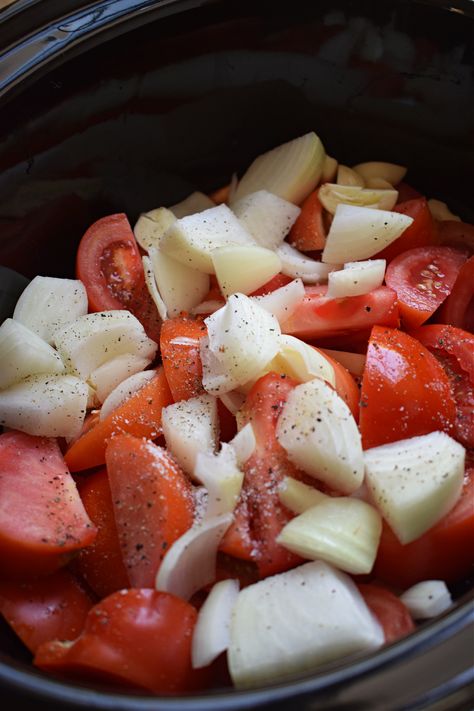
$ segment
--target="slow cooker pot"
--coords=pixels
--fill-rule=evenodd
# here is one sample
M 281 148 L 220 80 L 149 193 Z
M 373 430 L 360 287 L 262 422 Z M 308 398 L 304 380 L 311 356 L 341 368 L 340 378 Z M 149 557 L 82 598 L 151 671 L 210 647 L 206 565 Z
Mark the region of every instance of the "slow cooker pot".
M 72 276 L 75 248 L 84 229 L 99 216 L 124 210 L 133 222 L 141 211 L 182 199 L 195 188 L 208 191 L 226 183 L 234 171 L 244 169 L 256 154 L 309 130 L 317 130 L 330 153 L 348 165 L 372 158 L 407 164 L 411 183 L 427 194 L 444 200 L 467 221 L 474 221 L 470 203 L 474 178 L 474 4 L 471 0 L 431 1 L 321 0 L 317 3 L 256 0 L 105 0 L 90 3 L 19 0 L 0 14 L 0 263 L 8 269 L 8 290 L 23 289 L 24 278 L 36 275 Z M 65 683 L 46 677 L 32 667 L 28 656 L 6 627 L 1 627 L 0 684 L 3 703 L 36 709 L 98 709 L 198 711 L 224 709 L 469 709 L 472 696 L 473 607 L 470 581 L 462 581 L 454 591 L 457 601 L 449 612 L 381 652 L 337 663 L 303 678 L 244 693 L 225 689 L 195 697 L 161 698 L 124 694 L 112 689 Z

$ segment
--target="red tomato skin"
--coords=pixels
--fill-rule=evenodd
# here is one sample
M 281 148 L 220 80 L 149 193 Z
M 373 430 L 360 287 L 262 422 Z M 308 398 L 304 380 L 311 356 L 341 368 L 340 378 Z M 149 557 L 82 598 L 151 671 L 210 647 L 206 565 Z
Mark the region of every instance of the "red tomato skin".
M 199 340 L 207 334 L 207 328 L 201 319 L 192 318 L 185 314 L 165 321 L 162 327 L 160 337 L 160 347 L 165 375 L 169 385 L 174 403 L 204 394 L 204 389 L 202 385 L 202 367 Z
M 403 181 L 397 184 L 396 188 L 398 192 L 398 197 L 397 204 L 402 204 L 406 202 L 418 199 L 423 197 L 421 193 L 411 186 Z
M 414 338 L 398 330 L 375 326 L 371 333 L 362 383 L 360 418 L 359 425 L 364 449 L 439 430 L 452 434 L 456 417 L 456 408 L 449 381 L 442 367 L 431 353 Z
M 462 266 L 449 296 L 443 306 L 437 319 L 440 323 L 446 323 L 471 332 L 474 332 L 474 255 L 462 265 Z
M 319 189 L 313 192 L 306 198 L 301 207 L 301 212 L 292 227 L 287 240 L 297 249 L 304 252 L 322 250 L 326 242 L 326 232 L 323 215 L 324 215 L 324 208 L 318 197 Z
M 456 220 L 445 220 L 437 222 L 437 227 L 441 244 L 461 249 L 468 249 L 471 254 L 474 252 L 474 225 Z
M 188 603 L 170 594 L 149 589 L 131 589 L 117 592 L 104 599 L 89 612 L 83 632 L 72 645 L 64 645 L 58 640 L 44 644 L 38 649 L 34 662 L 41 669 L 58 674 L 68 674 L 87 680 L 99 680 L 116 683 L 158 694 L 180 693 L 201 688 L 204 675 L 191 668 L 191 641 L 197 615 L 195 608 Z
M 414 248 L 437 245 L 439 241 L 436 223 L 432 216 L 427 202 L 424 197 L 420 197 L 397 204 L 392 210 L 413 218 L 413 222 L 402 234 L 399 238 L 379 253 L 373 258 L 382 258 L 390 262 L 397 256 L 406 251 Z
M 367 605 L 376 618 L 383 629 L 385 638 L 385 643 L 391 643 L 401 638 L 414 631 L 415 625 L 408 609 L 397 596 L 384 587 L 379 585 L 364 583 L 359 583 L 358 588 Z
M 29 583 L 22 582 L 0 581 L 0 611 L 5 619 L 29 650 L 34 654 L 40 645 L 53 639 L 72 640 L 78 636 L 83 628 L 87 614 L 93 605 L 92 598 L 82 587 L 75 577 L 68 570 L 61 570 L 49 576 Z
M 466 253 L 447 247 L 422 247 L 409 250 L 399 255 L 388 265 L 385 277 L 386 284 L 397 293 L 399 309 L 403 325 L 407 328 L 416 328 L 426 321 L 430 317 L 449 295 L 453 287 L 460 269 L 466 260 Z
M 454 508 L 439 522 L 419 538 L 403 546 L 388 525 L 384 522 L 379 548 L 373 572 L 377 578 L 402 590 L 424 580 L 441 579 L 453 584 L 472 574 L 474 563 L 474 467 L 466 471 L 464 486 L 460 498 Z
M 288 284 L 293 280 L 289 277 L 281 273 L 279 273 L 270 280 L 249 295 L 252 296 L 260 296 L 265 295 L 274 291 Z
M 0 516 L 0 573 L 12 579 L 31 579 L 37 576 L 51 573 L 66 564 L 77 551 L 92 542 L 96 535 L 96 530 L 86 513 L 56 440 L 38 437 L 19 432 L 10 431 L 0 436 L 0 498 L 2 505 Z

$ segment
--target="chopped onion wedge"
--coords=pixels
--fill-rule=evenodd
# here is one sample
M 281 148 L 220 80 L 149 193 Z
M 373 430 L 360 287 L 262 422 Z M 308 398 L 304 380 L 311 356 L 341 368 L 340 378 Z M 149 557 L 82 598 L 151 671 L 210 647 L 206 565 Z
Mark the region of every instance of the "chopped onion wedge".
M 251 457 L 256 447 L 256 440 L 254 431 L 251 423 L 249 422 L 237 433 L 229 443 L 234 450 L 236 457 L 237 465 L 240 467 Z
M 201 339 L 201 358 L 203 365 L 203 384 L 206 390 L 213 393 L 222 394 L 257 377 L 266 365 L 279 350 L 279 340 L 281 333 L 278 322 L 275 318 L 253 300 L 242 294 L 232 294 L 224 307 L 205 319 L 208 331 L 208 341 Z
M 303 299 L 305 294 L 304 286 L 302 280 L 298 278 L 287 284 L 267 294 L 260 296 L 252 297 L 258 304 L 261 307 L 276 317 L 281 326 L 294 312 Z
M 391 210 L 397 202 L 398 194 L 397 190 L 384 190 L 368 189 L 357 186 L 341 185 L 326 183 L 319 190 L 319 197 L 320 201 L 329 212 L 334 215 L 340 204 L 384 210 Z
M 325 356 L 317 349 L 297 338 L 289 335 L 282 335 L 280 338 L 280 348 L 278 353 L 266 367 L 266 371 L 272 371 L 289 376 L 301 383 L 305 383 L 317 377 L 321 378 L 330 384 L 334 387 L 336 382 L 334 368 Z
M 265 190 L 260 190 L 245 197 L 232 204 L 232 209 L 246 229 L 260 246 L 273 250 L 281 244 L 293 225 L 301 211 L 299 207 Z
M 192 665 L 194 669 L 206 667 L 211 664 L 222 652 L 226 651 L 230 643 L 230 627 L 232 612 L 238 597 L 239 589 L 239 580 L 226 579 L 219 582 L 214 585 L 199 612 L 193 633 L 192 648 Z
M 148 338 L 140 321 L 127 310 L 113 310 L 93 313 L 81 317 L 55 334 L 55 344 L 69 372 L 88 380 L 92 372 L 109 360 L 125 353 L 130 353 L 152 361 L 156 353 L 157 347 L 156 343 Z
M 234 683 L 239 689 L 284 680 L 290 676 L 316 670 L 318 666 L 359 652 L 373 650 L 384 644 L 384 634 L 350 577 L 322 561 L 308 563 L 281 574 L 267 578 L 242 590 L 238 596 L 231 620 L 231 640 L 228 651 L 229 670 Z
M 343 270 L 333 271 L 328 276 L 328 285 L 327 296 L 331 298 L 335 298 L 364 295 L 383 284 L 386 265 L 386 259 L 376 259 L 357 262 L 346 263 Z
M 320 179 L 322 183 L 332 182 L 336 177 L 338 168 L 338 161 L 334 158 L 326 154 Z
M 149 293 L 157 309 L 159 316 L 164 322 L 168 317 L 166 306 L 157 288 L 153 267 L 151 260 L 148 256 L 143 256 L 142 261 L 144 270 L 145 282 Z
M 203 193 L 198 191 L 195 191 L 182 201 L 170 207 L 169 210 L 179 219 L 190 215 L 198 213 L 210 208 L 215 207 L 213 200 Z
M 313 260 L 285 242 L 276 251 L 281 261 L 281 270 L 283 274 L 293 278 L 301 278 L 304 283 L 312 284 L 326 282 L 330 272 L 338 267 L 334 264 L 324 264 L 320 261 Z
M 335 490 L 349 494 L 356 490 L 362 484 L 364 473 L 364 464 L 360 434 L 356 423 L 348 407 L 331 386 L 318 377 L 308 382 L 295 387 L 289 395 L 278 420 L 276 433 L 279 442 L 287 452 L 290 460 L 308 474 L 326 483 Z
M 454 507 L 461 493 L 464 473 L 465 450 L 460 444 L 443 432 L 436 431 L 426 435 L 399 441 L 370 449 L 364 453 L 366 472 L 366 481 L 374 501 L 402 544 L 406 544 L 418 538 L 440 520 Z
M 315 488 L 297 480 L 291 477 L 285 477 L 279 487 L 279 496 L 281 503 L 296 514 L 300 514 L 315 506 L 327 498 L 327 495 L 321 492 Z
M 339 185 L 365 187 L 365 182 L 363 178 L 356 172 L 352 169 L 345 165 L 339 164 L 337 171 L 337 176 L 336 183 Z
M 150 370 L 135 373 L 124 380 L 117 385 L 104 400 L 100 413 L 100 420 L 104 419 L 120 405 L 126 400 L 139 390 L 156 375 L 156 370 Z
M 35 333 L 18 321 L 8 318 L 0 325 L 0 361 L 1 365 L 0 376 L 0 390 L 22 380 L 29 375 L 44 373 L 58 374 L 64 372 L 64 365 L 58 353 L 47 343 Z
M 86 290 L 82 282 L 78 280 L 36 276 L 25 289 L 19 298 L 14 311 L 13 318 L 21 323 L 39 336 L 51 346 L 54 342 L 54 335 L 57 330 L 61 329 L 87 313 L 88 304 Z
M 365 260 L 382 250 L 398 238 L 413 222 L 413 218 L 400 213 L 346 205 L 339 205 L 337 209 L 328 234 L 322 257 L 322 261 L 329 264 L 344 263 L 349 259 L 352 261 Z
M 89 390 L 89 386 L 82 380 L 70 375 L 33 375 L 28 378 L 0 392 L 0 424 L 33 435 L 49 437 L 61 437 L 74 438 L 80 433 L 86 412 Z
M 320 350 L 341 364 L 353 375 L 361 377 L 364 373 L 366 358 L 366 356 L 362 354 L 343 351 L 338 351 L 324 348 L 320 348 Z
M 194 475 L 195 479 L 202 483 L 208 492 L 207 505 L 204 518 L 205 520 L 233 512 L 237 503 L 241 490 L 244 475 L 238 466 L 236 452 L 231 445 L 223 443 L 221 451 L 215 455 L 209 452 L 201 452 L 197 453 Z
M 214 452 L 216 448 L 218 439 L 218 419 L 216 399 L 210 395 L 204 395 L 177 402 L 162 409 L 162 427 L 167 446 L 183 470 L 189 475 L 193 475 L 198 453 L 203 452 Z
M 96 393 L 99 403 L 103 403 L 117 386 L 131 376 L 141 372 L 150 364 L 151 360 L 147 358 L 143 358 L 129 353 L 125 353 L 110 360 L 105 363 L 92 372 L 88 381 Z
M 433 618 L 441 614 L 450 608 L 452 604 L 452 600 L 451 595 L 444 581 L 440 580 L 426 580 L 415 585 L 408 589 L 400 596 L 400 600 L 404 603 L 415 620 L 421 620 Z
M 236 391 L 231 391 L 221 394 L 219 398 L 225 407 L 235 416 L 241 408 L 245 401 L 246 397 L 242 392 Z
M 446 203 L 436 199 L 431 199 L 427 202 L 430 211 L 433 218 L 439 221 L 461 221 L 461 218 L 457 215 L 453 214 Z
M 391 190 L 395 189 L 391 183 L 387 181 L 382 178 L 375 177 L 367 180 L 366 183 L 366 188 L 376 189 Z
M 176 216 L 168 208 L 161 207 L 142 214 L 140 216 L 134 228 L 134 236 L 139 245 L 146 251 L 153 247 L 159 247 L 162 237 L 176 220 Z
M 156 589 L 173 594 L 186 600 L 190 599 L 192 595 L 215 580 L 216 572 L 216 557 L 218 547 L 223 536 L 233 521 L 233 514 L 224 514 L 224 515 L 203 521 L 200 525 L 193 527 L 174 542 L 165 555 L 157 574 L 156 581 Z
M 373 161 L 358 164 L 353 166 L 353 170 L 361 176 L 366 181 L 376 178 L 380 178 L 395 186 L 404 179 L 407 171 L 406 167 L 391 163 Z
M 214 274 L 214 269 L 211 256 L 212 250 L 219 247 L 239 244 L 243 245 L 254 244 L 254 240 L 244 228 L 232 211 L 226 205 L 222 204 L 202 212 L 179 219 L 173 224 L 163 237 L 160 244 L 161 249 L 171 257 L 188 267 L 210 274 Z
M 270 249 L 255 245 L 232 245 L 215 248 L 211 253 L 212 261 L 221 292 L 227 297 L 234 293 L 250 294 L 278 274 L 281 268 L 281 262 L 277 254 Z
M 209 290 L 209 276 L 195 269 L 189 267 L 170 257 L 161 250 L 155 247 L 150 247 L 149 254 L 158 291 L 166 307 L 168 317 L 175 317 L 183 311 L 188 311 L 200 303 Z
M 245 196 L 260 190 L 266 190 L 284 199 L 297 205 L 301 203 L 318 184 L 325 161 L 325 150 L 319 138 L 313 131 L 279 146 L 257 157 L 240 180 L 235 193 L 234 200 L 238 201 Z
M 320 559 L 332 564 L 338 568 L 352 574 L 368 574 L 373 568 L 382 530 L 382 519 L 377 510 L 367 503 L 356 498 L 327 496 L 314 506 L 294 518 L 285 525 L 276 540 L 282 546 L 304 558 L 312 560 Z

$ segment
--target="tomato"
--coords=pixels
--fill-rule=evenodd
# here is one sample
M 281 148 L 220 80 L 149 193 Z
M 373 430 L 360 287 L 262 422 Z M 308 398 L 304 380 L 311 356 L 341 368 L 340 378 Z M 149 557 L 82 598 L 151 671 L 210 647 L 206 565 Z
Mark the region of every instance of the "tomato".
M 373 325 L 398 326 L 398 311 L 395 291 L 386 287 L 380 287 L 365 295 L 333 299 L 326 296 L 327 286 L 305 287 L 305 296 L 294 312 L 285 322 L 285 333 L 306 339 L 330 341 L 340 336 L 355 336 L 359 337 L 361 333 L 369 333 Z
M 183 315 L 167 320 L 163 323 L 160 338 L 160 347 L 164 370 L 174 402 L 202 395 L 204 391 L 202 384 L 202 366 L 200 356 L 200 347 L 199 342 L 202 337 L 207 335 L 207 329 L 202 320 Z
M 272 292 L 286 285 L 292 281 L 292 278 L 285 275 L 281 273 L 279 273 L 266 283 L 258 289 L 251 293 L 250 296 L 259 296 L 267 294 Z
M 83 282 L 86 288 L 90 312 L 125 308 L 131 311 L 142 323 L 149 337 L 158 342 L 161 323 L 158 313 L 146 286 L 143 267 L 140 252 L 132 230 L 125 214 L 120 213 L 102 218 L 90 226 L 82 238 L 77 252 L 76 265 L 77 278 Z
M 93 543 L 81 551 L 75 561 L 76 568 L 94 592 L 101 598 L 106 596 L 117 590 L 131 586 L 123 563 L 114 515 L 114 510 L 111 493 L 106 470 L 103 469 L 88 476 L 79 486 L 79 492 L 86 511 L 97 529 L 97 535 Z
M 287 377 L 271 372 L 259 379 L 252 388 L 241 411 L 243 425 L 251 421 L 256 439 L 256 448 L 253 454 L 244 465 L 244 481 L 240 498 L 235 511 L 235 520 L 225 535 L 220 547 L 221 551 L 237 558 L 255 562 L 262 577 L 284 571 L 300 563 L 301 559 L 275 542 L 276 538 L 283 527 L 293 516 L 280 502 L 278 494 L 278 485 L 286 475 L 301 478 L 301 474 L 289 461 L 285 451 L 276 439 L 276 424 L 284 403 L 296 383 Z
M 306 198 L 301 207 L 301 212 L 291 229 L 288 240 L 294 247 L 303 252 L 321 250 L 324 248 L 326 240 L 326 227 L 324 221 L 324 208 L 318 197 L 319 190 L 315 190 Z
M 87 614 L 93 604 L 92 600 L 69 571 L 61 570 L 47 577 L 27 583 L 0 581 L 0 611 L 5 619 L 29 650 L 34 653 L 41 644 L 54 639 L 73 640 L 79 635 L 83 628 Z
M 118 435 L 111 440 L 106 451 L 107 467 L 118 533 L 123 559 L 132 587 L 153 587 L 157 571 L 168 547 L 192 526 L 194 519 L 194 503 L 190 482 L 165 449 L 145 440 L 127 435 Z
M 390 643 L 407 635 L 415 629 L 415 625 L 409 611 L 402 601 L 395 595 L 387 589 L 379 585 L 369 584 L 359 584 L 358 588 L 367 605 L 376 618 L 383 629 L 386 643 Z
M 436 245 L 439 241 L 436 223 L 432 216 L 427 202 L 425 198 L 421 197 L 416 199 L 411 199 L 406 202 L 400 203 L 393 208 L 393 211 L 401 213 L 413 218 L 413 223 L 390 245 L 376 255 L 376 258 L 384 258 L 389 262 L 402 253 L 408 250 L 420 247 Z
M 474 467 L 466 470 L 466 475 L 461 497 L 453 509 L 440 521 L 419 538 L 403 546 L 387 524 L 383 523 L 383 529 L 373 573 L 380 579 L 403 590 L 418 582 L 429 579 L 442 579 L 451 584 L 472 574 L 474 562 Z
M 96 531 L 83 506 L 74 482 L 68 470 L 56 440 L 36 437 L 23 433 L 11 431 L 0 436 L 0 572 L 11 577 L 29 578 L 52 572 L 66 564 L 74 553 L 94 540 Z
M 359 425 L 364 449 L 438 430 L 452 434 L 456 417 L 456 408 L 448 377 L 435 357 L 415 339 L 401 331 L 375 326 L 371 334 L 362 384 Z
M 468 331 L 474 332 L 474 255 L 463 264 L 459 272 L 455 283 L 448 298 L 442 308 L 438 320 L 444 323 L 450 324 Z
M 88 680 L 99 680 L 149 691 L 157 694 L 186 692 L 201 686 L 202 674 L 193 670 L 191 666 L 191 647 L 192 635 L 197 615 L 195 608 L 188 603 L 170 594 L 149 589 L 133 589 L 114 593 L 95 606 L 88 614 L 83 632 L 72 644 L 56 641 L 45 643 L 38 649 L 34 662 L 41 669 L 59 674 L 73 675 Z
M 385 277 L 386 284 L 397 293 L 401 318 L 404 325 L 408 328 L 416 328 L 428 319 L 444 301 L 452 289 L 459 271 L 466 260 L 466 253 L 446 247 L 422 247 L 407 251 L 399 255 L 388 265 Z
M 396 187 L 398 194 L 398 198 L 397 203 L 399 204 L 421 198 L 423 197 L 421 193 L 414 188 L 408 184 L 402 181 Z
M 456 404 L 456 418 L 454 435 L 465 447 L 474 448 L 474 335 L 460 329 L 447 325 L 432 324 L 420 328 L 410 333 L 433 353 L 443 367 L 450 381 L 453 394 Z
M 359 418 L 359 389 L 355 380 L 349 371 L 340 363 L 334 359 L 325 352 L 316 348 L 316 350 L 331 364 L 334 369 L 335 377 L 335 388 L 339 396 L 345 401 L 357 422 Z
M 462 249 L 468 249 L 472 254 L 474 251 L 474 225 L 454 220 L 444 220 L 438 222 L 438 231 L 441 244 Z

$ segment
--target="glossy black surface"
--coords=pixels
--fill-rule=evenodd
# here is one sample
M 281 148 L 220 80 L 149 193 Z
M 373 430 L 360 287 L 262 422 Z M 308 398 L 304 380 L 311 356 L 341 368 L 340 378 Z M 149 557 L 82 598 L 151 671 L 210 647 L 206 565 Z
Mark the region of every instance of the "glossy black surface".
M 142 2 L 135 0 L 90 3 L 85 10 L 74 12 L 77 3 L 51 4 L 42 14 L 39 3 L 22 1 L 2 27 L 5 51 L 0 60 L 0 87 L 4 87 L 0 108 L 0 263 L 24 274 L 73 275 L 75 246 L 89 223 L 108 212 L 125 211 L 133 222 L 142 210 L 175 202 L 197 187 L 206 191 L 226 183 L 235 170 L 241 171 L 257 153 L 314 128 L 320 134 L 329 152 L 348 164 L 373 158 L 408 164 L 410 183 L 430 196 L 446 199 L 454 211 L 471 220 L 474 170 L 473 2 L 451 2 L 449 11 L 439 7 L 445 3 L 337 0 L 304 1 Z M 248 694 L 227 693 L 201 699 L 165 700 L 119 697 L 47 680 L 18 658 L 18 647 L 0 658 L 0 683 L 16 700 L 25 693 L 36 710 L 59 708 L 160 709 L 276 708 L 375 709 L 425 708 L 438 698 L 450 699 L 441 708 L 466 708 L 472 634 L 466 626 L 472 611 L 465 602 L 450 616 L 425 626 L 418 634 L 355 665 L 340 664 L 312 678 Z M 25 41 L 18 37 L 35 27 L 39 29 Z M 14 642 L 4 633 L 3 650 Z

